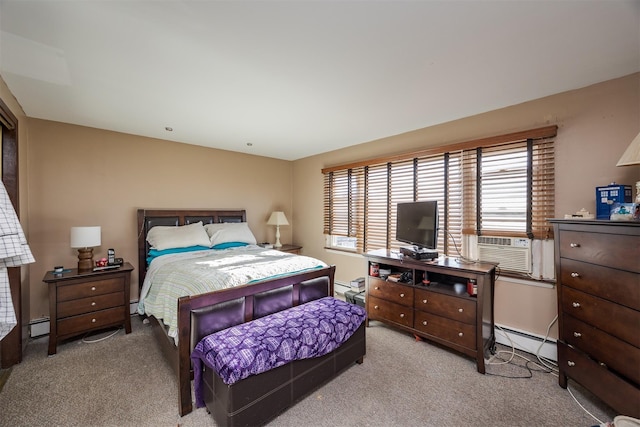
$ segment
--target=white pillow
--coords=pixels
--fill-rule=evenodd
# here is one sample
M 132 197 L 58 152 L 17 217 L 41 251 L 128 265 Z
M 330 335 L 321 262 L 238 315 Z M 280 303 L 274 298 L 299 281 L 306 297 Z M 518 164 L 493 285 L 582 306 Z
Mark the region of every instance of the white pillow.
M 250 244 L 256 244 L 257 240 L 251 231 L 246 222 L 239 223 L 224 223 L 206 224 L 204 227 L 207 233 L 210 237 L 209 247 L 213 247 L 219 244 L 231 242 L 238 242 Z
M 209 237 L 201 221 L 193 224 L 178 226 L 156 226 L 150 229 L 147 235 L 147 241 L 154 249 L 161 250 L 194 246 L 199 246 L 210 247 L 210 242 Z

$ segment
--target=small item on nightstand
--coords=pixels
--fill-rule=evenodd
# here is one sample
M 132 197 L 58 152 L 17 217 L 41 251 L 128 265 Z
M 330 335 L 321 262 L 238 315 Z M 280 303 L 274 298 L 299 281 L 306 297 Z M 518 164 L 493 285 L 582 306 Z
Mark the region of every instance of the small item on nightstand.
M 64 271 L 64 267 L 62 266 L 55 266 L 53 270 L 54 273 L 59 274 L 63 272 Z
M 468 279 L 467 284 L 467 293 L 471 296 L 477 296 L 477 284 L 476 279 Z
M 274 247 L 273 244 L 272 244 L 268 242 L 262 242 L 264 243 L 259 243 L 258 246 L 259 246 L 266 249 L 272 249 Z
M 100 259 L 95 261 L 96 267 L 103 267 L 107 266 L 107 258 L 102 258 Z

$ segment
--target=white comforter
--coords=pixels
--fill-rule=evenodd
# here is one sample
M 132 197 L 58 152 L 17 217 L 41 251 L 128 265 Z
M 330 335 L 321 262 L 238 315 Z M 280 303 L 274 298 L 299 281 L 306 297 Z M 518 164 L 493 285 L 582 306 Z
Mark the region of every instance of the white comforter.
M 179 297 L 204 293 L 233 287 L 280 276 L 326 267 L 325 263 L 314 258 L 286 253 L 253 245 L 220 250 L 210 250 L 164 255 L 153 260 L 148 268 L 139 301 L 138 310 L 140 314 L 152 315 L 169 327 L 169 336 L 176 338 L 177 332 L 177 301 Z

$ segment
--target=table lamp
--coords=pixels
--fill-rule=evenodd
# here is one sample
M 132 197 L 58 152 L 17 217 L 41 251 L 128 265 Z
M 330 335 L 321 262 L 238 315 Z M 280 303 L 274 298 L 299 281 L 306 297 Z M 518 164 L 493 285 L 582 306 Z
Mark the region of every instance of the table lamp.
M 289 224 L 285 215 L 283 211 L 273 211 L 267 223 L 269 225 L 276 225 L 276 242 L 273 247 L 277 248 L 282 247 L 280 240 L 280 233 L 279 229 L 280 225 L 289 225 Z
M 78 271 L 91 271 L 93 268 L 93 248 L 101 245 L 101 226 L 89 226 L 87 227 L 72 227 L 70 234 L 70 247 L 78 249 Z
M 640 132 L 633 140 L 627 148 L 616 165 L 617 166 L 640 165 Z M 636 189 L 636 194 L 635 203 L 640 203 L 640 181 L 635 183 Z

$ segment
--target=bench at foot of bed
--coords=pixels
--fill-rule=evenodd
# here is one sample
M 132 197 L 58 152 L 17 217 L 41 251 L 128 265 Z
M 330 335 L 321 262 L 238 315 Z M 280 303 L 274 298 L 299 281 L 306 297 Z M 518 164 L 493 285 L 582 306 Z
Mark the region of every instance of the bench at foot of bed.
M 219 426 L 252 426 L 263 425 L 330 380 L 355 362 L 362 363 L 366 351 L 364 309 L 330 297 L 326 297 L 212 334 L 201 341 L 194 350 L 192 357 L 196 366 L 194 380 L 198 405 L 205 405 Z
M 364 322 L 347 341 L 331 353 L 317 358 L 298 360 L 263 373 L 251 376 L 229 386 L 210 368 L 206 367 L 203 376 L 205 405 L 219 426 L 256 426 L 265 424 L 294 404 L 332 379 L 355 362 L 362 363 L 366 348 L 365 337 L 365 327 Z

